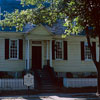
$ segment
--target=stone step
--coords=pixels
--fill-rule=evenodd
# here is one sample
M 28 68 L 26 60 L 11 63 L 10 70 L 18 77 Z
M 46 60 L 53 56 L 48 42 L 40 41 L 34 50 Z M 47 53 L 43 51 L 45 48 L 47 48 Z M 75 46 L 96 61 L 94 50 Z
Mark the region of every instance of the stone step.
M 42 86 L 41 89 L 58 89 L 54 87 L 50 87 Z
M 40 84 L 43 86 L 47 86 L 50 87 L 55 85 L 53 84 Z
M 50 75 L 40 75 L 43 77 L 50 77 Z
M 59 90 L 48 90 L 42 89 L 40 90 L 39 91 L 39 92 L 44 93 L 60 93 L 62 91 L 58 89 Z
M 48 85 L 54 85 L 54 83 L 52 82 L 46 82 L 42 81 L 41 84 Z
M 42 79 L 41 83 L 44 83 L 53 84 L 53 81 L 51 80 L 47 80 L 43 81 Z
M 46 88 L 48 87 L 42 87 L 39 89 L 44 90 L 59 90 L 59 88 L 53 87 L 52 88 L 50 87 Z
M 41 81 L 42 84 L 55 84 L 51 81 Z
M 41 89 L 58 89 L 54 87 L 48 87 L 42 86 Z
M 51 81 L 53 79 L 46 77 L 41 77 L 41 80 L 45 81 L 46 80 L 50 80 Z
M 45 91 L 49 92 L 47 91 L 52 92 L 50 91 L 54 92 L 52 91 L 58 91 L 59 90 L 54 84 L 50 75 L 47 71 L 43 70 L 39 70 L 38 73 L 41 79 L 41 85 L 40 89 L 41 91 Z

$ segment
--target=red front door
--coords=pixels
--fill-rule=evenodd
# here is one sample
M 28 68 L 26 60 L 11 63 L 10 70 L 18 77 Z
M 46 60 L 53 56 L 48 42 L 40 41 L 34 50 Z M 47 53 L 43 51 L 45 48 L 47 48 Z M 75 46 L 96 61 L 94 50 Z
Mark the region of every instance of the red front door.
M 41 69 L 42 63 L 42 52 L 41 54 L 42 51 L 41 46 L 32 46 L 32 69 Z

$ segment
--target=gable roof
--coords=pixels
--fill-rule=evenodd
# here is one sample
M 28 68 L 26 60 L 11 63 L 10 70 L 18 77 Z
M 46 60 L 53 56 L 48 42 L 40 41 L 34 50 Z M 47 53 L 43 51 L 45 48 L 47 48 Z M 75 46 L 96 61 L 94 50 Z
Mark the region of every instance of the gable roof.
M 65 34 L 66 27 L 63 26 L 64 22 L 64 20 L 57 20 L 57 22 L 51 26 L 45 25 L 40 24 L 36 26 L 36 25 L 31 24 L 27 24 L 23 29 L 23 33 L 24 31 L 26 33 L 32 31 L 30 30 L 34 30 L 34 28 L 39 27 L 37 26 L 42 25 L 42 28 L 43 26 L 46 30 L 55 35 L 60 35 Z
M 27 32 L 25 33 L 29 34 L 42 35 L 53 35 L 48 29 L 41 24 L 39 24 L 39 25 L 33 28 Z M 43 33 L 43 31 L 44 31 L 44 32 Z M 38 33 L 37 34 L 37 32 L 38 32 Z
M 37 25 L 28 24 L 24 27 L 23 32 L 27 33 L 31 31 L 40 26 L 42 26 L 44 28 L 53 35 L 59 35 L 66 34 L 65 31 L 67 27 L 63 26 L 64 22 L 64 20 L 57 20 L 57 23 L 53 24 L 52 26 L 44 25 L 41 24 Z M 85 35 L 85 31 L 84 30 L 79 33 L 77 35 Z M 72 35 L 76 35 L 77 34 L 70 34 Z
M 52 35 L 54 35 L 49 31 L 41 24 L 39 24 L 39 25 L 35 27 L 31 30 L 25 33 L 24 34 L 24 35 L 26 39 L 30 39 L 43 40 L 51 40 L 52 39 Z

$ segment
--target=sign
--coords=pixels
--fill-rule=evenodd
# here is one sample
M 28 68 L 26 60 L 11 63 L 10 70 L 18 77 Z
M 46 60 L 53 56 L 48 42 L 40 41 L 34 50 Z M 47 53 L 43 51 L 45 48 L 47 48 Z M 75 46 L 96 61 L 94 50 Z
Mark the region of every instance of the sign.
M 28 73 L 29 74 L 24 75 L 24 85 L 29 86 L 33 86 L 34 84 L 34 76 L 32 74 Z

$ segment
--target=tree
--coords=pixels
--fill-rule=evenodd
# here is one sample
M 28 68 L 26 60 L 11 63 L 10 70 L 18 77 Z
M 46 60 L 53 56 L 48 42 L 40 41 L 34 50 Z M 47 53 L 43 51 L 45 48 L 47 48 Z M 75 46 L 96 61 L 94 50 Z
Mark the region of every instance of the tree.
M 38 8 L 23 10 L 20 13 L 19 10 L 17 10 L 14 12 L 10 14 L 11 13 L 7 13 L 4 15 L 5 19 L 0 21 L 0 25 L 3 27 L 10 26 L 8 27 L 16 26 L 17 31 L 18 30 L 22 30 L 24 25 L 28 23 L 37 24 L 41 23 L 45 23 L 49 25 L 51 25 L 56 22 L 57 19 L 60 18 L 66 19 L 64 26 L 66 26 L 66 35 L 74 34 L 78 34 L 80 31 L 85 30 L 86 34 L 87 41 L 91 52 L 93 61 L 96 67 L 98 75 L 98 87 L 97 92 L 99 96 L 100 94 L 100 52 L 99 55 L 99 60 L 98 62 L 95 58 L 95 54 L 93 50 L 94 49 L 92 45 L 91 44 L 91 38 L 95 38 L 98 37 L 99 39 L 99 52 L 100 50 L 100 15 L 100 1 L 98 0 L 48 0 L 48 4 L 49 2 L 51 6 L 45 7 L 44 3 L 47 2 L 47 0 L 21 0 L 21 3 L 23 6 L 28 5 L 36 5 L 37 7 Z M 92 27 L 92 33 L 89 32 L 89 27 Z
M 92 59 L 96 67 L 98 76 L 98 84 L 97 93 L 100 97 L 100 27 L 99 29 L 100 25 L 100 1 L 96 0 L 68 0 L 64 2 L 65 4 L 65 6 L 63 12 L 66 13 L 67 17 L 68 16 L 67 20 L 65 24 L 65 26 L 68 26 L 66 31 L 69 35 L 72 31 L 73 34 L 77 34 L 80 30 L 80 29 L 84 29 L 85 31 L 88 44 L 89 47 L 92 55 Z M 95 38 L 98 37 L 99 39 L 99 61 L 96 60 L 95 55 L 94 48 L 91 44 L 91 38 Z M 90 32 L 89 27 L 92 27 L 92 33 Z M 73 24 L 73 20 L 74 21 L 76 22 L 74 26 Z
M 45 1 L 47 0 L 21 0 L 21 2 L 22 6 L 35 5 L 36 5 L 36 8 L 28 9 L 19 11 L 17 8 L 14 12 L 10 13 L 6 12 L 3 16 L 4 18 L 5 19 L 0 21 L 0 25 L 2 26 L 2 30 L 3 29 L 7 26 L 11 28 L 14 26 L 15 26 L 17 31 L 19 30 L 22 31 L 24 26 L 28 23 L 35 24 L 36 24 L 36 25 L 40 23 L 44 23 L 50 25 L 52 25 L 52 23 L 56 22 L 58 14 L 57 13 L 56 4 L 54 8 L 50 6 L 46 7 L 45 5 Z M 51 1 L 52 0 L 48 0 L 49 4 Z

